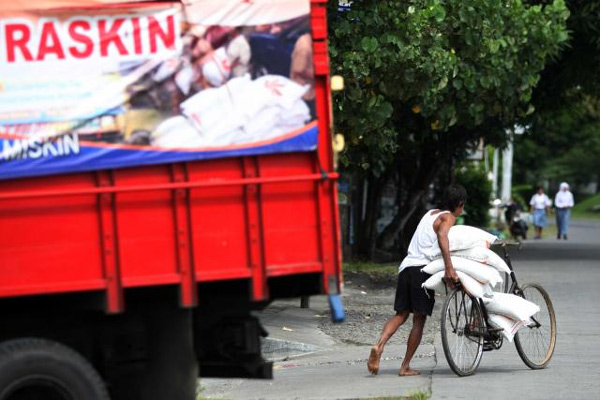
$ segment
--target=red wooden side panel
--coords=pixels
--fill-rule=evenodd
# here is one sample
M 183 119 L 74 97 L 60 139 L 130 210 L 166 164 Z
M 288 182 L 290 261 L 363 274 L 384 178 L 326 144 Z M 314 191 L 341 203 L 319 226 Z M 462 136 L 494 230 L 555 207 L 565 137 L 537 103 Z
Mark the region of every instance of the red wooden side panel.
M 231 186 L 190 189 L 190 219 L 191 223 L 193 256 L 197 280 L 204 281 L 223 279 L 246 278 L 250 276 L 245 204 L 243 185 Z M 230 159 L 196 163 L 189 163 L 188 176 L 190 180 L 217 181 L 243 178 L 241 159 Z
M 0 204 L 0 297 L 27 294 L 70 291 L 82 288 L 91 289 L 104 287 L 104 278 L 100 245 L 100 231 L 96 200 L 96 195 L 62 198 L 47 198 L 4 200 Z M 51 178 L 56 185 L 65 188 L 89 187 L 95 185 L 94 174 L 80 174 Z M 39 178 L 4 182 L 0 182 L 0 193 L 40 188 L 45 183 L 44 178 Z
M 125 287 L 142 286 L 156 284 L 177 283 L 179 279 L 176 262 L 176 256 L 175 229 L 171 191 L 153 191 L 149 192 L 117 193 L 116 219 L 119 247 L 119 257 L 122 282 Z M 164 165 L 143 168 L 116 170 L 115 177 L 115 186 L 133 186 L 141 184 L 154 184 L 169 183 L 171 179 L 169 167 Z
M 315 199 L 316 190 L 314 180 L 304 182 L 295 182 L 273 185 L 263 185 L 261 192 L 261 202 L 264 226 L 265 258 L 267 271 L 270 276 L 279 275 L 286 272 L 311 272 L 320 269 L 320 262 L 317 209 Z M 261 177 L 305 175 L 314 173 L 315 155 L 311 153 L 289 155 L 283 160 L 280 155 L 260 158 L 259 169 Z

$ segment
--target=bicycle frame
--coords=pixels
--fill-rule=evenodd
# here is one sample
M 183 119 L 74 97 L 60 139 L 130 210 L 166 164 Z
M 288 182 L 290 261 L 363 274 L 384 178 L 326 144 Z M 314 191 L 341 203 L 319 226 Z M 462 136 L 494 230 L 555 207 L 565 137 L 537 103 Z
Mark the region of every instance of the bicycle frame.
M 504 255 L 504 259 L 510 270 L 511 285 L 508 292 L 514 294 L 518 296 L 524 297 L 523 291 L 519 285 L 512 264 L 509 252 L 508 253 L 507 247 L 511 245 L 515 245 L 519 246 L 522 244 L 520 243 L 505 242 L 501 244 L 503 251 Z M 530 319 L 535 323 L 535 327 L 538 328 L 542 325 L 533 317 Z M 482 304 L 482 308 L 485 309 L 485 308 Z M 487 313 L 487 311 L 484 312 Z
M 502 244 L 503 253 L 503 257 L 510 270 L 511 285 L 507 293 L 513 293 L 518 295 L 523 293 L 519 286 L 517 280 L 516 275 L 513 268 L 509 252 L 508 253 L 507 247 L 511 244 L 507 242 Z
M 472 300 L 478 300 L 483 315 L 485 327 L 484 340 L 484 351 L 487 351 L 500 349 L 503 343 L 503 337 L 500 333 L 502 329 L 492 328 L 489 322 L 489 314 L 485 305 L 482 299 L 477 299 L 471 297 Z M 523 295 L 522 289 L 519 286 L 510 257 L 507 247 L 514 244 L 510 242 L 505 242 L 501 244 L 503 251 L 503 257 L 510 270 L 510 274 L 511 284 L 508 293 L 512 293 L 516 295 Z M 538 328 L 540 326 L 539 322 L 532 318 Z M 464 310 L 465 314 L 466 310 Z

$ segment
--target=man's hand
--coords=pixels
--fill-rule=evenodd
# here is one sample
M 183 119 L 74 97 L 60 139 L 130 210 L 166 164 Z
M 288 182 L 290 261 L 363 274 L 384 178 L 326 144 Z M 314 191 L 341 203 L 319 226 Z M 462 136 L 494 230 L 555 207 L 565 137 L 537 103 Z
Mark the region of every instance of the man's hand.
M 454 284 L 460 282 L 460 280 L 456 272 L 453 267 L 449 268 L 445 268 L 445 274 L 444 278 L 450 289 L 451 290 L 455 289 L 454 288 Z

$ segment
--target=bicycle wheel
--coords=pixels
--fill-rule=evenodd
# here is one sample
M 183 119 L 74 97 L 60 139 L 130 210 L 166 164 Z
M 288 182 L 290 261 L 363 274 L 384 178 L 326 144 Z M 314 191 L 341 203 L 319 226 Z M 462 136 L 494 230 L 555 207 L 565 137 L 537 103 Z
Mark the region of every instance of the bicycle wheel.
M 483 334 L 484 330 L 484 317 L 478 300 L 469 296 L 462 289 L 456 288 L 447 296 L 442 310 L 441 323 L 442 342 L 444 353 L 450 367 L 457 375 L 462 376 L 472 375 L 476 370 L 481 360 L 484 340 Z
M 526 365 L 532 369 L 541 369 L 547 366 L 554 352 L 556 341 L 556 321 L 553 306 L 548 293 L 539 284 L 527 284 L 522 289 L 522 297 L 534 303 L 540 307 L 540 312 L 536 314 L 531 318 L 532 322 L 519 330 L 515 337 L 515 343 L 518 354 Z

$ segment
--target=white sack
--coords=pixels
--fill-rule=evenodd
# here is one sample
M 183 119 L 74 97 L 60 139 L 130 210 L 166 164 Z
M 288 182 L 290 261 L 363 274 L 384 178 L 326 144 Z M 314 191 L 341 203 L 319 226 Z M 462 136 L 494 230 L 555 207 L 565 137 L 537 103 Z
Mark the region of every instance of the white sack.
M 504 260 L 500 256 L 490 249 L 486 247 L 481 246 L 465 249 L 459 250 L 452 252 L 452 255 L 473 260 L 489 265 L 493 267 L 500 272 L 506 273 L 510 274 L 510 269 Z
M 491 325 L 496 328 L 502 328 L 502 333 L 505 338 L 512 342 L 515 335 L 519 329 L 525 325 L 525 321 L 519 321 L 511 319 L 501 315 L 493 314 L 489 314 L 488 319 Z
M 178 148 L 215 147 L 264 141 L 289 133 L 304 126 L 310 119 L 310 111 L 302 99 L 309 86 L 300 85 L 283 76 L 267 75 L 252 81 L 248 74 L 238 78 L 231 79 L 221 87 L 206 89 L 192 96 L 181 104 L 181 113 L 187 118 L 175 117 L 167 123 L 161 124 L 152 135 L 152 144 L 163 147 Z
M 466 273 L 481 283 L 489 283 L 493 288 L 497 283 L 502 282 L 502 277 L 496 269 L 485 264 L 472 260 L 454 256 L 451 256 L 452 263 L 456 271 L 461 271 Z M 442 258 L 438 258 L 425 266 L 421 271 L 431 274 L 445 270 L 444 262 Z
M 448 235 L 449 243 L 451 252 L 476 247 L 484 247 L 488 248 L 492 243 L 498 239 L 495 235 L 489 233 L 481 229 L 465 225 L 457 225 L 450 228 Z M 436 241 L 429 250 L 426 255 L 428 258 L 433 259 L 438 257 L 442 254 L 437 241 Z
M 512 319 L 526 322 L 530 320 L 530 317 L 534 315 L 540 311 L 539 306 L 523 298 L 513 294 L 495 292 L 493 298 L 484 299 L 484 303 L 489 313 L 503 315 L 511 318 Z
M 167 119 L 160 123 L 151 134 L 151 142 L 153 146 L 158 146 L 166 148 L 189 148 L 191 143 L 196 143 L 200 137 L 197 131 L 191 123 L 184 116 L 176 116 Z
M 442 279 L 444 276 L 444 271 L 442 271 L 434 274 L 425 281 L 422 285 L 422 287 L 428 289 L 433 290 L 437 293 L 446 294 L 446 286 Z
M 484 285 L 465 273 L 460 271 L 456 271 L 461 283 L 466 291 L 476 298 L 480 298 L 492 296 L 494 292 L 489 284 L 485 283 Z M 442 279 L 445 275 L 445 271 L 441 271 L 434 274 L 423 283 L 422 287 L 433 290 L 437 293 L 446 294 L 446 286 Z

